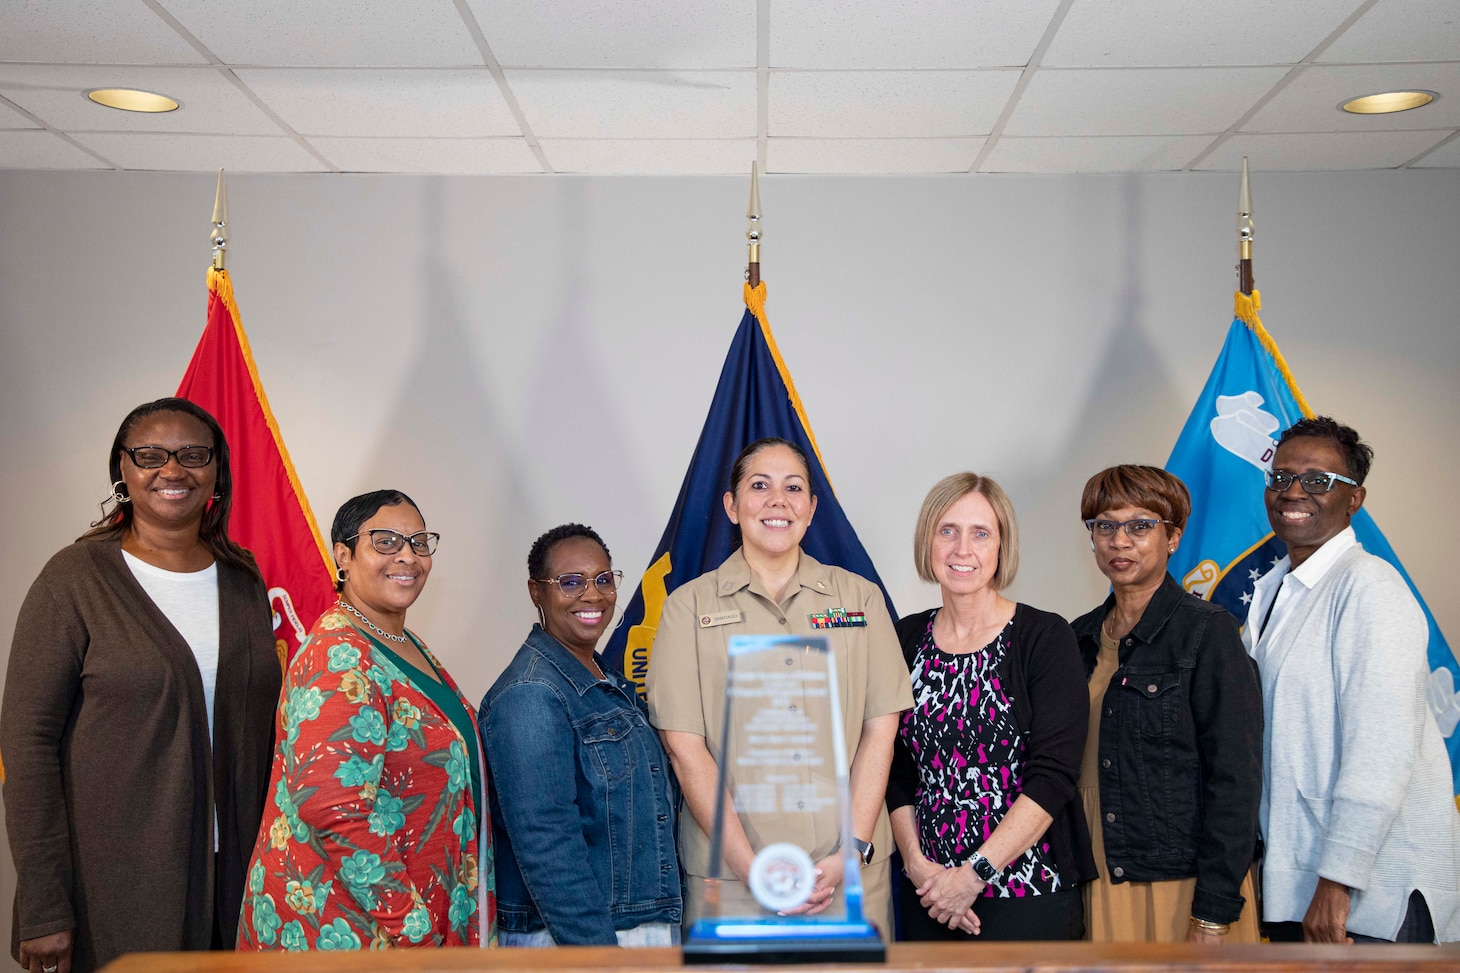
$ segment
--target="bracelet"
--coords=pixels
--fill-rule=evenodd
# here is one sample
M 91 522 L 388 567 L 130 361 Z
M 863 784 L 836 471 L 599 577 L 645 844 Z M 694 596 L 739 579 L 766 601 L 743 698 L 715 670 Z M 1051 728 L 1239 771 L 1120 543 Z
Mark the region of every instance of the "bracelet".
M 1217 923 L 1191 916 L 1190 921 L 1192 925 L 1202 932 L 1214 935 L 1227 935 L 1230 930 L 1230 923 Z

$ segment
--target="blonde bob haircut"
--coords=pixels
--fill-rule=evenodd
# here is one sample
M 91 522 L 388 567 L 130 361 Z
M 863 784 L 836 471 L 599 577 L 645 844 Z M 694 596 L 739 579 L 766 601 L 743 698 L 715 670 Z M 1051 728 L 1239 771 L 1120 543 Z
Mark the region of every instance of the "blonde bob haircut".
M 969 493 L 978 493 L 988 501 L 997 519 L 999 532 L 998 565 L 992 581 L 994 590 L 1004 590 L 1013 583 L 1018 569 L 1018 529 L 1014 509 L 1006 493 L 992 478 L 969 472 L 960 472 L 944 478 L 934 485 L 923 502 L 917 521 L 914 538 L 914 559 L 919 578 L 926 582 L 937 583 L 932 568 L 932 540 L 937 527 L 952 506 Z

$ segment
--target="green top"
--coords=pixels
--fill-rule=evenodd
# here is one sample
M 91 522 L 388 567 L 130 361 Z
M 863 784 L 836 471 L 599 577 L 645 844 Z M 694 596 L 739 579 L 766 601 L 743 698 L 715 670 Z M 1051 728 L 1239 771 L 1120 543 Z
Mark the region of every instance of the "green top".
M 478 821 L 483 821 L 489 812 L 484 806 L 482 784 L 480 776 L 481 758 L 478 732 L 474 716 L 447 682 L 442 671 L 424 645 L 410 631 L 406 633 L 436 675 L 437 679 L 417 678 L 420 670 L 409 663 L 371 632 L 361 629 L 362 633 L 399 668 L 409 681 L 427 696 L 436 707 L 456 728 L 466 742 L 470 756 L 470 779 Z

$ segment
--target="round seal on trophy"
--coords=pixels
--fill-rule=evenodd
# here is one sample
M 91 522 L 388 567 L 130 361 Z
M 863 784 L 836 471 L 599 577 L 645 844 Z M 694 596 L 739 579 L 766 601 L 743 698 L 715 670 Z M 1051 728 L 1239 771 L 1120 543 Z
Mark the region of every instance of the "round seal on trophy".
M 769 845 L 755 856 L 748 877 L 749 887 L 757 902 L 768 910 L 781 912 L 793 909 L 807 901 L 815 885 L 815 866 L 808 853 L 795 844 L 782 842 Z

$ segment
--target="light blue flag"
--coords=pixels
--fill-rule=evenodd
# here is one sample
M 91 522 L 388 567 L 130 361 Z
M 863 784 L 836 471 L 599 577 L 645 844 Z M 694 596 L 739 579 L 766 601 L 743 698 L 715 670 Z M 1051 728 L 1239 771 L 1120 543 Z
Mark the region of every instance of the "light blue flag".
M 1244 625 L 1256 580 L 1286 554 L 1285 546 L 1275 538 L 1268 522 L 1262 493 L 1280 432 L 1310 413 L 1275 342 L 1262 326 L 1253 300 L 1237 294 L 1238 309 L 1221 352 L 1165 467 L 1185 482 L 1191 492 L 1192 511 L 1178 551 L 1171 558 L 1169 571 L 1188 591 L 1225 607 Z M 1425 614 L 1429 628 L 1428 659 L 1431 673 L 1427 686 L 1429 705 L 1445 737 L 1455 775 L 1455 792 L 1460 795 L 1460 694 L 1460 667 L 1422 596 L 1365 508 L 1351 520 L 1359 542 L 1369 552 L 1390 562 L 1408 583 Z

